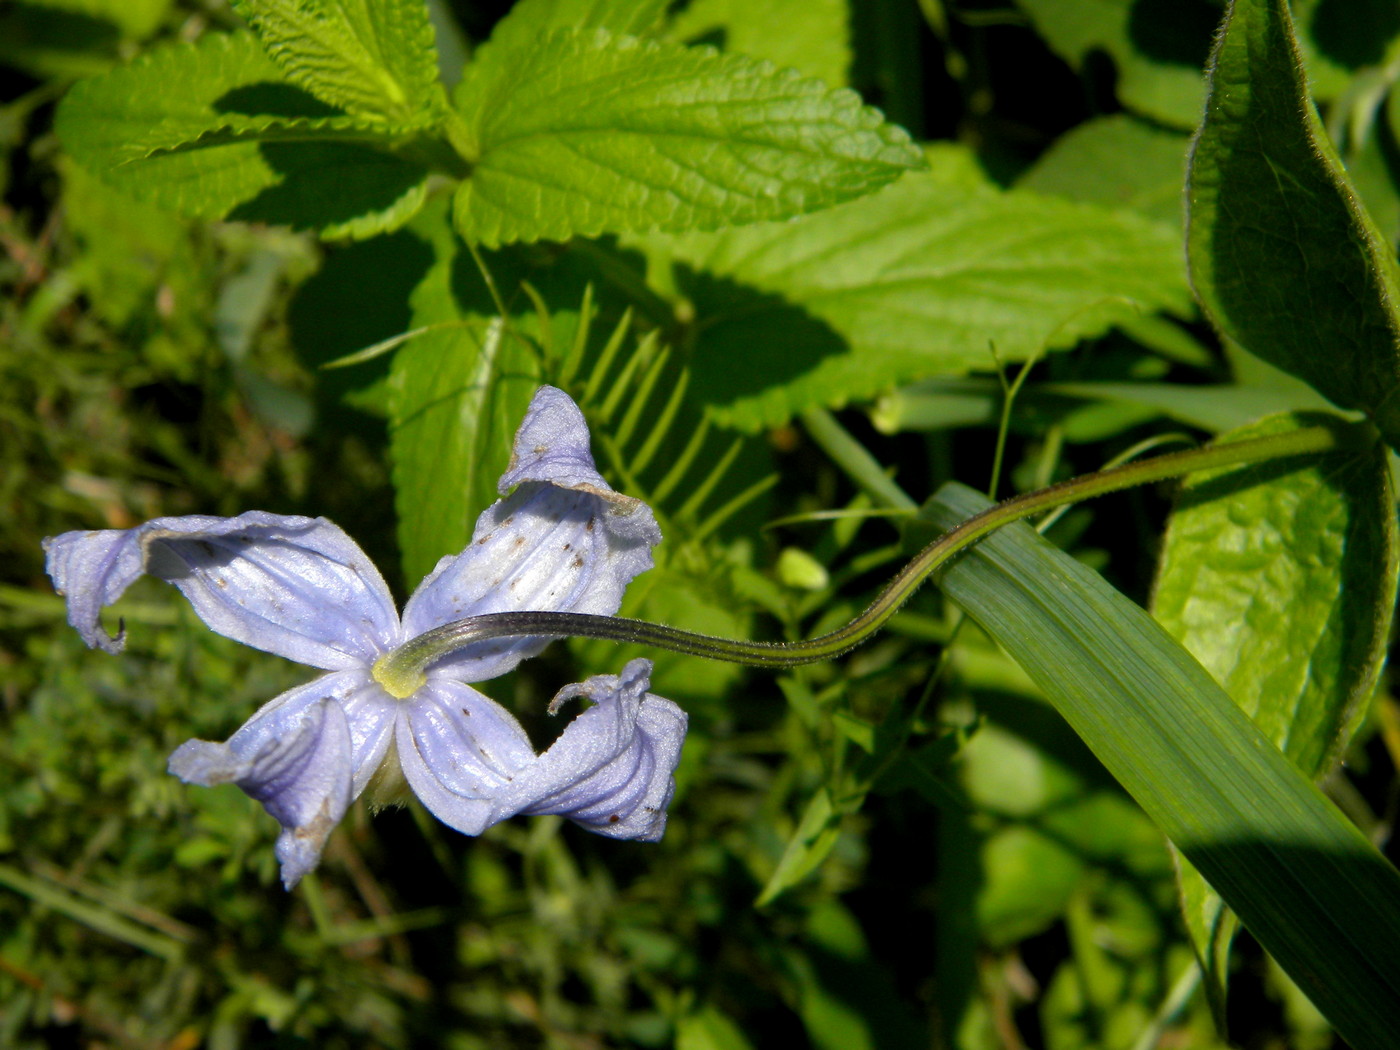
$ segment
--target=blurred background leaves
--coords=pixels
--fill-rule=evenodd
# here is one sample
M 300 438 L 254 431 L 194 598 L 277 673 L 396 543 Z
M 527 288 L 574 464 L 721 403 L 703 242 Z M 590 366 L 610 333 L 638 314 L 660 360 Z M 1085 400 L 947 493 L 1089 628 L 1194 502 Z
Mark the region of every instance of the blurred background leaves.
M 1032 0 L 688 3 L 645 32 L 788 65 L 859 94 L 931 147 L 929 173 L 799 222 L 703 234 L 510 245 L 483 254 L 507 321 L 468 250 L 447 231 L 447 197 L 425 185 L 423 209 L 394 230 L 345 244 L 258 223 L 199 223 L 128 198 L 74 161 L 54 135 L 55 105 L 73 83 L 166 42 L 202 47 L 241 21 L 219 1 L 24 0 L 0 11 L 0 872 L 0 1046 L 652 1047 L 1223 1047 L 1197 976 L 1166 844 L 1150 822 L 990 639 L 928 589 L 874 642 L 837 662 L 777 675 L 659 655 L 655 688 L 686 706 L 693 721 L 667 838 L 657 846 L 604 842 L 550 820 L 516 821 L 469 841 L 411 810 L 351 813 L 316 877 L 293 896 L 276 887 L 272 821 L 234 789 L 191 791 L 164 774 L 166 755 L 188 736 L 221 738 L 302 672 L 211 635 L 168 591 L 146 581 L 121 603 L 131 645 L 119 661 L 83 649 L 42 573 L 41 537 L 72 528 L 123 528 L 160 514 L 269 511 L 330 516 L 368 549 L 401 595 L 462 539 L 491 495 L 522 400 L 540 377 L 564 384 L 586 408 L 601 470 L 617 487 L 655 502 L 667 537 L 656 570 L 635 585 L 623 612 L 735 636 L 798 636 L 834 625 L 858 610 L 907 551 L 898 516 L 951 478 L 986 487 L 1005 393 L 997 362 L 1037 361 L 1010 410 L 1004 493 L 1091 469 L 1169 431 L 1213 436 L 1274 412 L 1321 407 L 1311 389 L 1212 335 L 1186 296 L 1180 204 L 1188 138 L 1206 100 L 1202 69 L 1223 5 Z M 1396 20 L 1365 0 L 1314 0 L 1293 5 L 1308 79 L 1330 139 L 1392 254 L 1400 222 Z M 1345 766 L 1310 769 L 1373 842 L 1393 843 L 1400 718 L 1386 679 L 1355 692 Z M 1151 489 L 1068 512 L 1048 535 L 1138 601 L 1149 595 L 1167 500 Z M 1231 957 L 1226 1018 L 1238 1045 L 1328 1047 L 1340 1042 L 1247 937 Z M 542 711 L 558 682 L 616 669 L 631 652 L 574 641 L 489 687 L 543 743 L 556 731 Z M 448 74 L 489 35 L 509 3 L 436 0 L 428 7 Z M 327 371 L 326 363 L 426 326 L 439 326 L 363 363 Z M 917 180 L 932 184 L 883 235 L 878 227 Z M 1166 543 L 1179 565 L 1193 519 L 1179 515 Z M 868 457 L 835 455 L 841 433 Z

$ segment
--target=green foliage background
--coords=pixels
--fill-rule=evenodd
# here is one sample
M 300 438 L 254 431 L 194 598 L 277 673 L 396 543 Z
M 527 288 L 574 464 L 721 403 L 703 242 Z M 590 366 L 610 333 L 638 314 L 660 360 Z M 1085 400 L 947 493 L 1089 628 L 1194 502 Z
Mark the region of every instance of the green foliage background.
M 1241 879 L 1256 916 L 1291 906 L 1250 872 L 1317 868 L 1343 930 L 1350 891 L 1390 923 L 1400 906 L 1379 853 L 1330 868 L 1280 837 L 1268 858 L 1202 851 L 1149 798 L 1215 743 L 1214 728 L 1162 685 L 1171 748 L 1118 727 L 1098 673 L 1146 710 L 1161 682 L 1208 672 L 1281 750 L 1393 861 L 1400 712 L 1381 671 L 1395 589 L 1394 501 L 1382 452 L 1191 479 L 1179 497 L 1152 488 L 1069 511 L 1042 529 L 1077 565 L 1020 533 L 920 592 L 879 639 L 837 661 L 775 675 L 658 653 L 653 689 L 686 707 L 692 721 L 666 839 L 656 846 L 600 840 L 551 819 L 514 821 L 467 840 L 410 809 L 349 815 L 316 874 L 289 896 L 276 884 L 272 820 L 234 788 L 188 789 L 163 772 L 168 752 L 190 736 L 219 739 L 307 672 L 213 635 L 167 590 L 145 580 L 120 605 L 131 643 L 119 660 L 84 649 L 43 576 L 41 537 L 171 514 L 268 511 L 329 516 L 363 544 L 402 598 L 491 501 L 521 410 L 540 381 L 563 385 L 585 409 L 604 476 L 655 506 L 667 540 L 622 612 L 733 637 L 803 637 L 845 622 L 926 535 L 913 512 L 951 479 L 999 494 L 1041 486 L 1168 442 L 1281 433 L 1338 407 L 1366 413 L 1394 447 L 1396 237 L 1400 235 L 1400 15 L 1363 0 L 1297 0 L 1297 67 L 1282 3 L 1240 0 L 1204 78 L 1223 4 L 1073 0 L 522 0 L 321 0 L 24 0 L 0 14 L 0 1046 L 235 1047 L 965 1047 L 1338 1046 L 1386 1026 L 1393 1002 L 1312 1005 L 1183 856 Z M 557 687 L 641 654 L 572 641 L 487 686 L 545 745 L 555 731 L 542 708 Z M 1345 952 L 1394 984 L 1395 963 L 1324 943 L 1301 969 L 1345 973 Z M 1044 591 L 1058 575 L 1102 604 L 1076 620 Z M 949 487 L 921 515 L 948 525 L 979 500 Z M 1148 639 L 1126 658 L 1091 642 L 1105 622 Z M 1193 656 L 1121 612 L 1122 593 L 1142 603 Z

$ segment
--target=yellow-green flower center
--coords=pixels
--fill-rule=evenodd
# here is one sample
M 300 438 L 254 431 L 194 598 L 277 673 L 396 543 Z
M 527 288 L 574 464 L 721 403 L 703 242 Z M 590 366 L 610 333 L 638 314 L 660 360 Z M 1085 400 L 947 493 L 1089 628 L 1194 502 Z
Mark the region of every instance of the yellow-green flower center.
M 399 650 L 395 650 L 380 657 L 371 667 L 371 677 L 392 696 L 400 700 L 405 700 L 413 696 L 426 682 L 426 677 L 420 669 L 411 666 L 407 668 L 402 666 L 403 661 L 395 661 L 393 658 Z

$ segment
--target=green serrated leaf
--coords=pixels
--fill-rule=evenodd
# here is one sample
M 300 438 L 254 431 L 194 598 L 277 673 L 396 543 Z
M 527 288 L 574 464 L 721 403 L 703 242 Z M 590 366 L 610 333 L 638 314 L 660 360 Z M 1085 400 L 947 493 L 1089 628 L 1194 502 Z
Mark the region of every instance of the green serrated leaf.
M 80 162 L 99 170 L 130 163 L 157 149 L 168 149 L 241 117 L 263 116 L 269 120 L 328 118 L 339 112 L 287 83 L 250 33 L 210 34 L 194 42 L 157 46 L 129 64 L 75 85 L 57 110 L 56 127 L 64 143 Z
M 134 164 L 168 154 L 197 152 L 242 143 L 271 144 L 287 143 L 346 144 L 374 147 L 386 141 L 386 131 L 395 136 L 410 133 L 408 128 L 369 129 L 360 118 L 348 116 L 298 117 L 276 117 L 261 115 L 231 113 L 221 116 L 219 124 L 189 137 L 182 133 L 177 142 L 171 137 L 169 145 L 154 145 L 160 140 L 174 134 L 174 128 L 156 128 L 148 139 L 124 145 L 128 156 L 121 164 Z
M 1389 468 L 1380 448 L 1331 458 L 1281 475 L 1267 465 L 1192 475 L 1183 487 L 1165 538 L 1153 605 L 1154 616 L 1204 665 L 1274 745 L 1280 748 L 1306 776 L 1316 779 L 1328 772 L 1360 723 L 1383 661 L 1396 589 L 1396 536 Z M 1220 898 L 1185 860 L 1179 871 L 1184 914 L 1219 1017 L 1223 1010 L 1232 919 L 1222 915 Z M 1229 434 L 1227 441 L 1279 433 L 1317 420 L 1279 415 Z
M 768 60 L 781 67 L 791 68 L 835 86 L 845 85 L 852 58 L 850 18 L 846 0 L 696 0 L 677 15 L 666 31 L 670 38 L 686 44 L 711 44 L 723 50 Z
M 442 556 L 459 553 L 468 543 L 477 515 L 498 498 L 497 480 L 508 466 L 514 433 L 542 378 L 538 352 L 522 338 L 515 318 L 510 326 L 481 309 L 479 292 L 462 288 L 464 282 L 481 285 L 473 270 L 463 270 L 458 245 L 440 216 L 431 226 L 435 262 L 412 294 L 412 328 L 444 323 L 454 326 L 418 336 L 397 350 L 389 369 L 390 447 L 404 578 L 414 584 L 428 573 Z
M 941 588 L 1016 659 L 1105 766 L 1221 894 L 1267 951 L 1276 958 L 1356 1050 L 1385 1050 L 1400 1024 L 1400 965 L 1393 947 L 1400 942 L 1400 875 L 1376 850 L 1258 730 L 1204 669 L 1151 618 L 1097 575 L 1019 523 L 1000 530 L 951 563 L 941 574 Z M 936 528 L 946 529 L 991 505 L 984 497 L 961 485 L 945 485 L 923 512 Z
M 420 207 L 426 192 L 427 167 L 386 151 L 397 139 L 343 115 L 284 79 L 250 34 L 209 34 L 192 44 L 177 43 L 158 47 L 131 64 L 75 85 L 58 109 L 55 128 L 76 161 L 114 187 L 134 197 L 195 217 L 241 219 L 316 229 L 328 236 L 365 236 L 401 224 Z
M 1050 47 L 1076 67 L 1093 56 L 1106 54 L 1113 59 L 1117 74 L 1116 91 L 1126 107 L 1173 127 L 1190 128 L 1198 122 L 1205 91 L 1201 72 L 1220 9 L 1208 0 L 1180 0 L 1172 4 L 1148 4 L 1132 0 L 1017 0 Z
M 1256 355 L 1301 378 L 1339 406 L 1369 411 L 1393 446 L 1400 438 L 1400 273 L 1391 250 L 1358 200 L 1310 101 L 1285 0 L 1235 0 L 1212 60 L 1212 88 L 1204 122 L 1196 138 L 1189 178 L 1188 252 L 1193 284 L 1213 323 Z
M 721 421 L 747 430 L 780 424 L 810 406 L 836 407 L 912 379 L 991 367 L 990 343 L 1002 361 L 1025 360 L 1045 347 L 1062 348 L 1107 329 L 1115 320 L 1162 308 L 1182 313 L 1192 309 L 1174 237 L 1168 229 L 1132 214 L 968 182 L 960 168 L 947 178 L 936 171 L 909 176 L 869 198 L 794 222 L 655 241 L 696 271 L 678 280 L 698 317 L 695 358 L 697 385 Z
M 542 36 L 556 30 L 601 28 L 620 35 L 643 36 L 653 33 L 663 22 L 670 0 L 519 0 L 493 29 L 490 39 L 478 54 L 478 60 L 494 49 L 526 51 Z
M 325 102 L 355 116 L 400 125 L 432 124 L 446 108 L 446 97 L 438 76 L 434 34 L 424 0 L 232 0 L 235 10 L 244 17 L 288 80 Z
M 887 124 L 853 94 L 744 57 L 590 30 L 557 31 L 539 38 L 527 49 L 485 48 L 457 91 L 474 170 L 458 191 L 453 218 L 462 235 L 487 245 L 628 231 L 702 229 L 801 215 L 867 193 L 923 162 L 905 132 Z

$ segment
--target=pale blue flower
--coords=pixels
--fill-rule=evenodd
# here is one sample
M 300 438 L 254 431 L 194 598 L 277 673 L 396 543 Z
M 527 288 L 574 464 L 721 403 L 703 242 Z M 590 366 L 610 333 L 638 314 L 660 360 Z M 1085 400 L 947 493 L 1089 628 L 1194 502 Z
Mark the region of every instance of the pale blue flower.
M 439 563 L 398 615 L 381 575 L 357 545 L 329 520 L 249 512 L 233 518 L 194 516 L 159 518 L 132 530 L 67 533 L 46 541 L 49 573 L 68 603 L 69 621 L 91 646 L 118 653 L 125 638 L 106 634 L 98 615 L 145 572 L 176 585 L 211 629 L 255 647 L 328 672 L 269 701 L 224 744 L 192 739 L 172 753 L 169 770 L 190 784 L 236 783 L 283 825 L 276 849 L 287 888 L 316 866 L 329 833 L 366 788 L 380 801 L 394 801 L 405 785 L 444 823 L 471 836 L 514 814 L 560 814 L 603 836 L 654 841 L 663 834 L 687 717 L 674 703 L 648 693 L 650 661 L 633 659 L 618 675 L 597 676 L 559 691 L 549 709 L 574 696 L 594 701 L 538 756 L 514 716 L 469 685 L 501 675 L 546 646 L 548 638 L 507 639 L 475 643 L 440 658 L 412 683 L 381 675 L 385 656 L 425 631 L 467 616 L 524 609 L 614 614 L 630 579 L 653 565 L 650 550 L 661 538 L 653 514 L 642 502 L 613 492 L 594 467 L 583 415 L 563 391 L 545 386 L 537 393 L 516 436 L 510 467 L 500 480 L 501 499 L 480 516 L 468 549 Z

